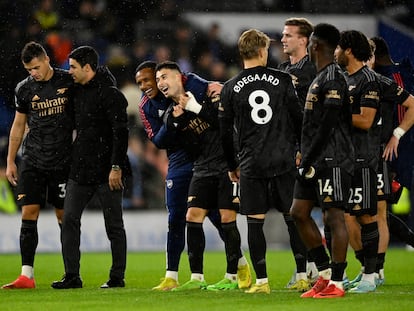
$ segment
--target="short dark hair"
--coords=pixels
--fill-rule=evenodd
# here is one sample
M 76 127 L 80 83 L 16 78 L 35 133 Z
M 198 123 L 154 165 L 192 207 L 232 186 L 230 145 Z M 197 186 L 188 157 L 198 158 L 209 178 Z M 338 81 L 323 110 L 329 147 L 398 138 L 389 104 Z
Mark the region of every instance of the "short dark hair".
M 313 36 L 325 42 L 327 46 L 328 46 L 332 49 L 336 48 L 340 39 L 340 33 L 339 31 L 334 25 L 326 23 L 319 23 L 314 27 Z
M 311 22 L 308 19 L 304 18 L 293 17 L 286 20 L 285 23 L 286 26 L 295 26 L 299 27 L 299 29 L 298 33 L 302 36 L 309 38 L 313 30 L 313 26 Z
M 147 68 L 152 69 L 155 71 L 157 64 L 155 61 L 145 61 L 141 63 L 137 66 L 137 67 L 135 71 L 135 75 L 140 71 Z
M 371 57 L 371 49 L 369 44 L 368 39 L 362 32 L 355 30 L 349 30 L 341 32 L 341 36 L 338 45 L 344 50 L 351 48 L 353 54 L 356 59 L 363 62 L 368 61 Z
M 386 41 L 381 37 L 374 37 L 370 39 L 375 43 L 376 50 L 375 48 L 375 55 L 376 57 L 389 56 L 390 54 L 389 47 Z
M 28 43 L 27 43 L 22 50 L 21 55 L 21 59 L 23 63 L 27 63 L 31 62 L 34 58 L 41 58 L 47 56 L 47 55 L 46 51 L 42 45 L 36 42 L 32 41 Z
M 170 61 L 165 61 L 163 62 L 158 64 L 155 69 L 156 72 L 162 69 L 167 69 L 176 70 L 181 73 L 183 73 L 182 72 L 179 66 L 176 62 Z
M 77 61 L 82 67 L 88 64 L 90 65 L 93 71 L 96 71 L 98 64 L 99 60 L 99 56 L 97 52 L 93 47 L 89 46 L 80 46 L 74 50 L 69 54 L 69 58 L 71 58 Z

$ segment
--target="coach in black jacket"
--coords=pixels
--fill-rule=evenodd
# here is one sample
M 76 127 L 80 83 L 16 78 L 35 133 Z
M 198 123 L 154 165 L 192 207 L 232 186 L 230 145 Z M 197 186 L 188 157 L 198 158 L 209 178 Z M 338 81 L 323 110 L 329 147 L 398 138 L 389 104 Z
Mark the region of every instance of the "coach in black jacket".
M 65 268 L 65 275 L 62 280 L 53 282 L 52 287 L 56 289 L 82 288 L 82 281 L 79 274 L 80 264 L 80 221 L 83 210 L 93 200 L 103 208 L 106 231 L 111 244 L 112 258 L 112 265 L 109 276 L 109 280 L 100 288 L 119 287 L 125 287 L 124 276 L 126 264 L 126 237 L 122 215 L 122 202 L 123 176 L 128 169 L 129 163 L 126 155 L 128 143 L 127 115 L 126 111 L 127 101 L 120 91 L 115 86 L 115 79 L 107 68 L 98 67 L 98 54 L 92 47 L 83 46 L 73 50 L 69 56 L 70 72 L 76 85 L 73 98 L 73 114 L 75 123 L 76 137 L 73 144 L 72 162 L 64 207 L 65 211 L 62 232 L 62 251 Z

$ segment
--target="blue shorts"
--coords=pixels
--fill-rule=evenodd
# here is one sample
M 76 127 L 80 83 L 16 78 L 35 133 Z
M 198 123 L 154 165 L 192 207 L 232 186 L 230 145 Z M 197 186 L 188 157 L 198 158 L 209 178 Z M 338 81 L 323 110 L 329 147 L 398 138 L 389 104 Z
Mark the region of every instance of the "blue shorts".
M 166 194 L 166 204 L 168 211 L 172 208 L 187 209 L 187 202 L 188 192 L 193 173 L 192 170 L 192 164 L 188 170 L 184 169 L 174 170 L 169 171 L 165 182 L 166 182 L 165 188 Z

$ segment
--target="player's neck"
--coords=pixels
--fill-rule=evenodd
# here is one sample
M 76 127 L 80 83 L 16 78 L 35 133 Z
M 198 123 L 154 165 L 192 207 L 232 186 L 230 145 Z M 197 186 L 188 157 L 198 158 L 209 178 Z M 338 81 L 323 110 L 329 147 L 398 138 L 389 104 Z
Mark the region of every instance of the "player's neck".
M 263 64 L 263 61 L 261 59 L 257 58 L 253 59 L 251 59 L 245 60 L 243 61 L 244 65 L 244 69 L 247 69 L 256 67 L 260 66 L 264 66 L 267 64 Z
M 364 63 L 360 61 L 352 61 L 354 62 L 349 62 L 348 66 L 346 68 L 349 74 L 351 75 L 358 71 L 363 67 L 364 67 Z
M 315 66 L 316 64 L 317 72 L 319 72 L 330 64 L 334 62 L 334 60 L 329 58 L 321 58 L 317 60 Z
M 52 67 L 50 65 L 49 68 L 45 76 L 44 81 L 47 81 L 51 79 L 53 75 L 54 71 Z
M 297 63 L 307 55 L 306 51 L 302 51 L 304 52 L 295 53 L 295 55 L 290 55 L 289 58 L 291 64 L 295 64 Z

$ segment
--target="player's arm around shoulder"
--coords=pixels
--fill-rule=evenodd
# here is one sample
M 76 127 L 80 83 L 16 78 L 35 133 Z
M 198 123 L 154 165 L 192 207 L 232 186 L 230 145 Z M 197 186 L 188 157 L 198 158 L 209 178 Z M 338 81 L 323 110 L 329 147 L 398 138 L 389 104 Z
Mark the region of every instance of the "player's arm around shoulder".
M 398 148 L 400 139 L 407 131 L 411 129 L 414 124 L 414 96 L 410 95 L 403 103 L 402 105 L 407 108 L 406 112 L 403 119 L 397 128 L 394 129 L 393 134 L 387 144 L 382 155 L 385 160 L 391 161 L 395 155 L 396 159 L 398 156 Z

